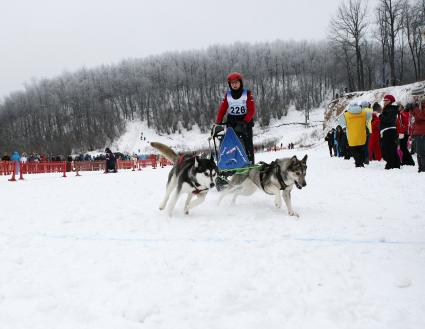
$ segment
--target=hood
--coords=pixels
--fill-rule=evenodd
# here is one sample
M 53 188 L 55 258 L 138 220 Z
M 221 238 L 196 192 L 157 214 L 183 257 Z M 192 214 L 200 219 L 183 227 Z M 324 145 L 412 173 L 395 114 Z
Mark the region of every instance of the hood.
M 362 109 L 360 105 L 356 104 L 350 104 L 347 110 L 349 112 L 354 114 L 358 114 L 362 112 Z

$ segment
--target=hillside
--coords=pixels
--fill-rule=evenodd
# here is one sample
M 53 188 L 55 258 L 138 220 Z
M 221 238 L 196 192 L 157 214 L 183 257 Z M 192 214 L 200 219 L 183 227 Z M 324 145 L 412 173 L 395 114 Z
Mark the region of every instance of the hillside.
M 350 102 L 358 102 L 365 100 L 372 104 L 375 102 L 382 104 L 383 97 L 387 94 L 392 94 L 396 99 L 396 101 L 404 105 L 412 101 L 412 98 L 410 94 L 410 91 L 422 85 L 425 85 L 425 81 L 421 81 L 415 83 L 398 86 L 389 87 L 367 91 L 363 91 L 348 93 L 330 102 L 324 114 L 325 127 L 330 127 L 335 126 L 335 120 L 345 109 Z
M 181 133 L 176 133 L 167 135 L 158 133 L 153 129 L 147 127 L 146 122 L 138 121 L 128 121 L 123 135 L 113 142 L 110 146 L 114 151 L 116 150 L 125 153 L 147 153 L 156 152 L 148 143 L 152 141 L 157 141 L 168 145 L 179 151 L 193 151 L 203 149 L 208 149 L 208 141 L 209 133 L 202 133 L 196 125 L 190 130 L 181 128 Z M 254 144 L 267 146 L 272 145 L 280 146 L 281 143 L 285 148 L 291 142 L 298 146 L 309 146 L 321 141 L 322 137 L 323 116 L 324 108 L 318 108 L 311 111 L 310 116 L 310 123 L 306 127 L 304 123 L 304 112 L 296 111 L 293 107 L 288 110 L 288 115 L 279 120 L 272 120 L 269 126 L 265 128 L 260 127 L 258 124 L 254 126 Z M 142 134 L 146 140 L 140 138 Z

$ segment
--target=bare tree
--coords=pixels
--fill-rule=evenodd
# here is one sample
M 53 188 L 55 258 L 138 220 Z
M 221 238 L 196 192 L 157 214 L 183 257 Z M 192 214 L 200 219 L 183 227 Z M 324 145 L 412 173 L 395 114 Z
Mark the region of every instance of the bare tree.
M 336 15 L 331 20 L 331 37 L 336 43 L 345 49 L 348 65 L 349 47 L 347 50 L 347 45 L 354 50 L 356 61 L 356 65 L 357 89 L 364 90 L 364 73 L 362 53 L 361 45 L 365 35 L 367 24 L 367 18 L 366 13 L 367 9 L 367 5 L 363 4 L 362 0 L 348 0 L 342 3 L 338 8 Z
M 377 8 L 378 16 L 380 23 L 379 28 L 383 30 L 379 34 L 384 37 L 383 43 L 386 49 L 390 70 L 390 79 L 391 85 L 396 85 L 398 81 L 400 81 L 396 74 L 396 44 L 399 33 L 402 30 L 403 22 L 402 16 L 403 12 L 404 0 L 380 0 Z
M 424 43 L 422 37 L 422 33 L 425 28 L 425 0 L 419 1 L 419 0 L 415 3 L 411 4 L 407 1 L 404 2 L 403 7 L 403 31 L 406 37 L 413 63 L 415 76 L 415 80 L 417 80 L 422 76 L 422 72 L 421 61 L 424 50 Z

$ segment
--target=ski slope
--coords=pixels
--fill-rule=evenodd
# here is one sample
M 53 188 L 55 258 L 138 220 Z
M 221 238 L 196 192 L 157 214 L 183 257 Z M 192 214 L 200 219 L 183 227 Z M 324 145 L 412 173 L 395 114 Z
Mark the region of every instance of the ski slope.
M 288 217 L 285 206 L 275 210 L 272 197 L 258 192 L 251 197 L 239 198 L 235 207 L 227 198 L 217 207 L 219 192 L 211 191 L 204 204 L 183 215 L 183 198 L 179 201 L 172 218 L 157 209 L 163 195 L 168 169 L 148 169 L 138 172 L 124 171 L 107 175 L 97 172 L 62 178 L 60 174 L 28 175 L 25 181 L 12 183 L 0 175 L 0 329 L 73 329 L 208 328 L 385 329 L 425 329 L 425 234 L 424 197 L 425 175 L 417 173 L 417 167 L 386 171 L 383 163 L 374 162 L 365 168 L 354 168 L 353 160 L 329 158 L 327 146 L 322 143 L 310 149 L 257 154 L 257 160 L 271 161 L 277 157 L 308 154 L 307 187 L 293 190 L 293 206 L 301 218 Z

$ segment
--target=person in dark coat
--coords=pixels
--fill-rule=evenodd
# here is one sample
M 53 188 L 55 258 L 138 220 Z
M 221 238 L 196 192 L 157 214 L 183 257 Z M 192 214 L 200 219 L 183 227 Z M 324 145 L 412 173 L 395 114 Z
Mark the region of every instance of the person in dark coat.
M 325 138 L 325 141 L 327 141 L 330 154 L 330 158 L 331 157 L 333 156 L 332 152 L 334 148 L 334 134 L 335 130 L 333 127 L 327 134 Z
M 106 148 L 105 150 L 106 156 L 105 154 L 106 160 L 106 164 L 105 173 L 109 173 L 107 172 L 112 171 L 115 173 L 117 172 L 116 165 L 116 158 L 115 156 L 109 148 Z
M 2 158 L 0 159 L 3 161 L 11 161 L 10 156 L 9 157 L 8 153 L 5 152 Z
M 343 135 L 344 133 L 342 128 L 341 125 L 337 125 L 336 127 L 335 134 L 335 139 L 337 154 L 338 158 L 339 157 L 345 156 L 344 155 L 342 148 L 342 143 Z
M 343 156 L 345 160 L 349 160 L 351 157 L 351 152 L 349 148 L 347 135 L 346 128 L 345 126 L 343 129 L 342 127 L 342 129 L 341 148 Z
M 398 142 L 398 135 L 396 126 L 396 122 L 398 113 L 398 107 L 395 103 L 395 98 L 391 95 L 384 95 L 384 105 L 380 117 L 380 125 L 381 147 L 382 154 L 383 158 L 386 162 L 385 169 L 400 168 L 400 159 L 397 152 Z

